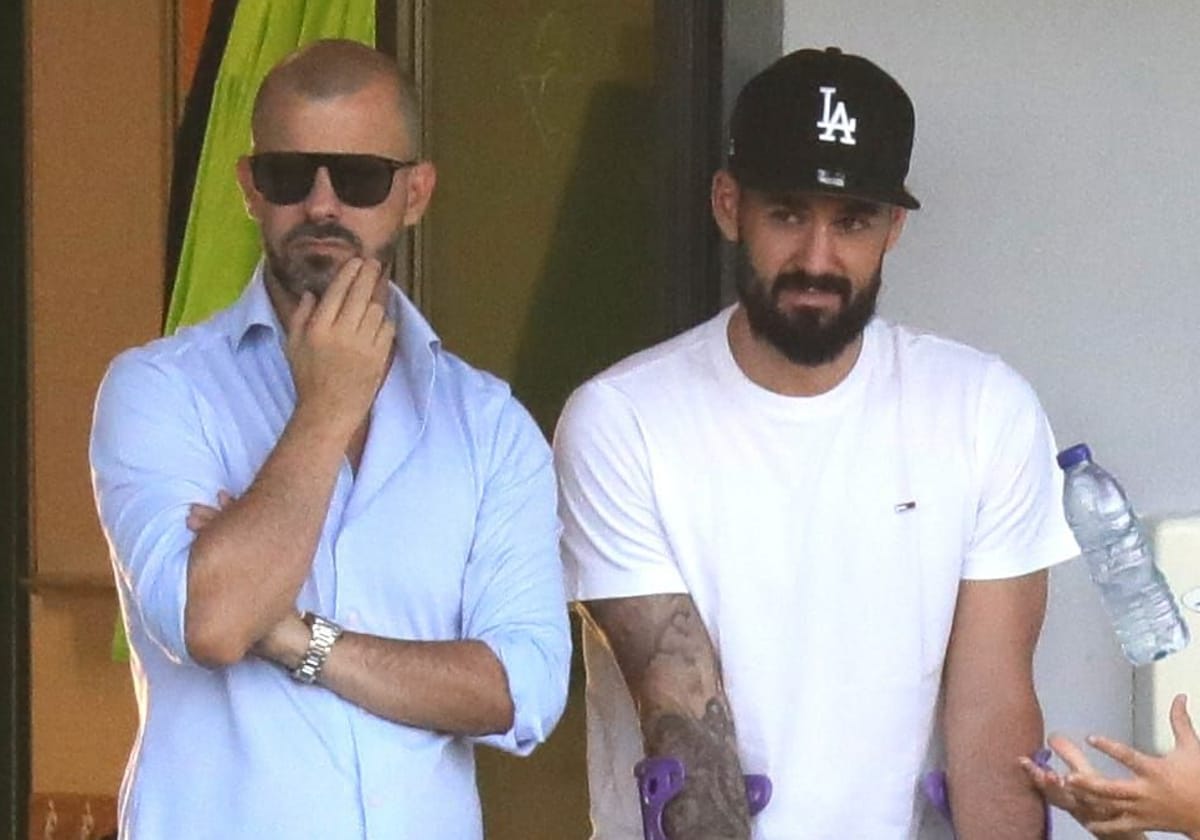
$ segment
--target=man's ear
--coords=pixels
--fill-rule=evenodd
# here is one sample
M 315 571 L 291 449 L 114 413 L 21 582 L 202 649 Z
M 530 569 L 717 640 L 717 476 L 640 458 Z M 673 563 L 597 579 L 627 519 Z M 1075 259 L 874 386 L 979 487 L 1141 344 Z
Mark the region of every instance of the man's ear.
M 885 252 L 890 250 L 898 240 L 903 230 L 907 216 L 907 211 L 904 207 L 894 206 L 891 209 L 891 224 L 885 244 Z
M 436 167 L 431 161 L 421 161 L 408 171 L 405 178 L 406 184 L 405 209 L 403 223 L 406 227 L 414 225 L 422 218 L 430 202 L 437 178 Z
M 237 160 L 236 171 L 237 179 L 242 192 L 244 205 L 247 213 L 254 221 L 259 221 L 260 217 L 258 209 L 263 199 L 254 185 L 248 156 L 244 155 Z
M 725 239 L 731 242 L 737 242 L 739 237 L 738 215 L 741 196 L 740 186 L 732 174 L 722 168 L 714 174 L 712 182 L 711 203 L 714 220 Z

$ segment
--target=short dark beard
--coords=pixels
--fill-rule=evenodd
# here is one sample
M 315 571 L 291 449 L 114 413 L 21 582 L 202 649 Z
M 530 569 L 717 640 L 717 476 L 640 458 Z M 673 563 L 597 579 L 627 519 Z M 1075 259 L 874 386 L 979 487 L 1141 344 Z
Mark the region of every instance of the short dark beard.
M 758 275 L 752 266 L 744 242 L 737 247 L 736 282 L 738 295 L 753 333 L 766 341 L 793 363 L 810 367 L 827 364 L 838 358 L 862 333 L 874 316 L 881 283 L 882 258 L 867 286 L 855 294 L 851 281 L 843 276 L 830 274 L 814 275 L 799 271 L 778 275 L 773 282 Z M 842 299 L 842 308 L 822 322 L 825 313 L 815 308 L 802 308 L 792 313 L 785 312 L 777 305 L 781 292 L 788 290 L 811 289 L 837 294 Z
M 354 256 L 373 256 L 386 266 L 390 265 L 394 253 L 395 241 L 389 242 L 378 254 L 364 255 L 362 241 L 352 231 L 333 222 L 317 223 L 305 222 L 290 230 L 284 238 L 278 252 L 264 241 L 264 246 L 267 268 L 279 287 L 292 297 L 299 299 L 305 291 L 311 292 L 319 299 L 330 284 L 345 261 L 322 253 L 296 254 L 289 248 L 295 241 L 303 237 L 337 239 L 347 242 L 351 246 Z

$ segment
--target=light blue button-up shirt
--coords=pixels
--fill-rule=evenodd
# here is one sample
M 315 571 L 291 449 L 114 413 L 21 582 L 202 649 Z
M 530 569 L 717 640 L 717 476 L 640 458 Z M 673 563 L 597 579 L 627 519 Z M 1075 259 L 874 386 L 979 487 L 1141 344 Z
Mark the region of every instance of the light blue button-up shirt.
M 387 722 L 319 687 L 297 684 L 281 667 L 250 655 L 231 667 L 208 669 L 191 660 L 184 642 L 187 563 L 193 536 L 184 523 L 191 503 L 214 504 L 219 490 L 244 493 L 275 445 L 294 407 L 295 394 L 280 326 L 264 288 L 261 266 L 240 301 L 204 323 L 122 354 L 112 364 L 99 391 L 91 444 L 92 471 L 100 518 L 109 543 L 129 641 L 140 726 L 119 797 L 122 840 L 174 838 L 397 838 L 461 840 L 483 836 L 472 752 L 477 741 L 523 755 L 548 736 L 565 704 L 570 645 L 557 541 L 555 486 L 548 448 L 534 423 L 503 383 L 446 352 L 415 308 L 394 288 L 390 308 L 398 323 L 395 358 L 372 409 L 370 433 L 357 476 L 343 463 L 315 557 L 296 606 L 330 617 L 350 630 L 405 640 L 482 640 L 506 669 L 515 710 L 513 729 L 495 737 L 459 737 Z

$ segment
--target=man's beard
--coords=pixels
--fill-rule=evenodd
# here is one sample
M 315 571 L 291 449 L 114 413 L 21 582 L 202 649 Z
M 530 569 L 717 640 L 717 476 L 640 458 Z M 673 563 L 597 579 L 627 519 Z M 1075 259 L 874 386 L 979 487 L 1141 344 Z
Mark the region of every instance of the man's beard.
M 881 260 L 867 286 L 855 294 L 851 281 L 844 276 L 831 274 L 813 275 L 800 271 L 779 274 L 772 283 L 757 274 L 750 262 L 746 248 L 744 244 L 738 246 L 736 273 L 737 292 L 753 334 L 764 339 L 793 363 L 813 367 L 832 362 L 859 337 L 874 316 L 881 283 Z M 836 294 L 842 301 L 841 308 L 829 315 L 818 307 L 799 307 L 789 313 L 778 305 L 783 291 L 814 290 Z
M 392 261 L 395 247 L 399 234 L 376 253 L 365 256 L 362 242 L 353 232 L 333 222 L 319 223 L 306 222 L 298 225 L 287 233 L 277 250 L 264 241 L 266 261 L 270 274 L 284 291 L 298 299 L 306 291 L 312 292 L 319 300 L 348 258 L 369 256 L 379 260 L 386 268 Z M 345 257 L 324 252 L 297 251 L 293 243 L 302 238 L 325 239 L 337 239 L 347 243 L 353 253 Z

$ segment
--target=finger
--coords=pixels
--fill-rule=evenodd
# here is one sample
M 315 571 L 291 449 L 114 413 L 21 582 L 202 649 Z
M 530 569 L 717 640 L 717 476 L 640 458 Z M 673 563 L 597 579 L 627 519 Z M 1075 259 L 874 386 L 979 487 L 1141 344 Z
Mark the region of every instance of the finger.
M 299 303 L 289 319 L 288 328 L 288 335 L 289 343 L 295 342 L 304 332 L 312 317 L 317 302 L 314 294 L 307 290 L 302 293 Z
M 396 332 L 396 326 L 394 321 L 388 318 L 384 318 L 375 334 L 374 346 L 380 349 L 390 348 L 394 341 Z
M 1094 769 L 1081 749 L 1068 739 L 1059 735 L 1051 735 L 1048 742 L 1053 750 L 1068 766 L 1072 772 L 1083 773 L 1095 773 Z
M 378 331 L 386 316 L 386 311 L 384 307 L 372 300 L 368 304 L 360 322 L 360 328 L 364 334 L 374 339 Z
M 218 491 L 218 507 L 223 510 L 233 502 L 235 497 L 225 490 Z
M 1018 758 L 1018 762 L 1027 775 L 1039 788 L 1053 784 L 1057 784 L 1059 780 L 1057 774 L 1052 770 L 1039 766 L 1027 757 L 1022 756 Z
M 1187 696 L 1179 693 L 1173 700 L 1170 712 L 1170 720 L 1177 747 L 1186 746 L 1194 747 L 1200 742 L 1187 709 Z
M 1083 823 L 1084 827 L 1100 838 L 1115 834 L 1139 831 L 1155 827 L 1140 818 L 1128 813 L 1120 813 L 1106 818 L 1089 820 Z
M 1080 802 L 1064 788 L 1057 785 L 1052 785 L 1039 790 L 1046 802 L 1054 807 L 1074 814 L 1079 813 L 1082 806 Z
M 1066 786 L 1076 797 L 1093 803 L 1100 807 L 1116 807 L 1123 806 L 1139 798 L 1139 785 L 1136 780 L 1120 779 L 1111 779 L 1098 775 L 1086 776 L 1072 774 L 1066 780 Z
M 210 507 L 203 505 L 196 504 L 190 506 L 188 515 L 186 519 L 186 526 L 193 531 L 198 531 L 212 521 L 217 514 L 216 510 Z
M 1128 745 L 1102 736 L 1089 736 L 1087 740 L 1092 747 L 1116 760 L 1137 774 L 1144 774 L 1148 768 L 1150 757 Z
M 1073 811 L 1079 806 L 1072 793 L 1064 787 L 1060 778 L 1051 771 L 1046 771 L 1031 765 L 1032 769 L 1026 768 L 1030 775 L 1031 780 L 1037 790 L 1051 805 L 1067 811 Z
M 360 258 L 355 257 L 346 261 L 338 271 L 333 280 L 323 293 L 314 313 L 314 322 L 327 326 L 333 323 L 341 311 L 348 293 L 363 266 L 364 261 Z
M 381 269 L 380 263 L 372 259 L 362 260 L 359 270 L 352 279 L 337 317 L 340 322 L 344 322 L 347 326 L 358 329 L 371 302 Z

